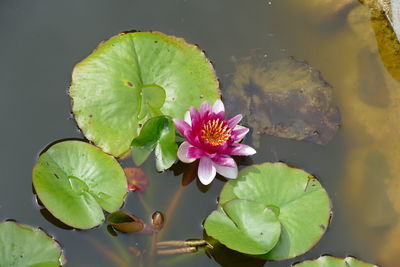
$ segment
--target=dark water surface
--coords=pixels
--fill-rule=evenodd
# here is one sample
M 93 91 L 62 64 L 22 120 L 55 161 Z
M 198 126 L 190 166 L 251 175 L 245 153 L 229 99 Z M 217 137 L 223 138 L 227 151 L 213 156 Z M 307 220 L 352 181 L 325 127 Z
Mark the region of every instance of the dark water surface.
M 259 152 L 248 161 L 255 163 L 270 161 L 282 161 L 305 170 L 317 176 L 330 195 L 333 206 L 333 218 L 327 232 L 316 246 L 306 254 L 288 261 L 268 263 L 268 266 L 288 266 L 294 262 L 317 257 L 322 254 L 332 254 L 342 257 L 352 255 L 373 263 L 394 263 L 381 256 L 384 235 L 390 230 L 397 215 L 392 211 L 380 239 L 365 220 L 366 212 L 353 204 L 344 189 L 351 175 L 349 159 L 356 140 L 363 139 L 364 133 L 351 124 L 354 120 L 353 102 L 357 104 L 360 85 L 357 70 L 359 48 L 347 23 L 347 10 L 341 11 L 323 19 L 318 16 L 319 10 L 299 5 L 300 1 L 286 0 L 265 1 L 259 0 L 115 0 L 65 1 L 43 0 L 0 0 L 0 118 L 1 123 L 0 198 L 0 220 L 13 219 L 23 223 L 41 227 L 62 244 L 69 266 L 120 266 L 110 259 L 105 250 L 110 250 L 129 262 L 128 246 L 147 247 L 148 238 L 144 236 L 119 234 L 117 238 L 108 233 L 105 224 L 96 229 L 82 231 L 66 229 L 56 223 L 52 223 L 45 211 L 41 211 L 32 191 L 31 171 L 41 150 L 50 143 L 63 138 L 83 138 L 70 115 L 70 104 L 67 92 L 73 66 L 88 55 L 100 42 L 124 30 L 155 30 L 182 37 L 204 49 L 215 67 L 223 88 L 230 80 L 234 67 L 230 57 L 248 56 L 253 49 L 260 49 L 271 56 L 277 51 L 307 61 L 321 72 L 334 89 L 334 95 L 342 114 L 343 126 L 332 142 L 324 146 L 274 137 L 262 137 Z M 163 240 L 180 240 L 203 237 L 202 222 L 216 206 L 217 197 L 224 183 L 218 179 L 207 189 L 194 182 L 184 188 L 173 217 L 166 217 L 170 224 L 162 236 Z M 147 161 L 143 167 L 151 178 L 151 185 L 143 196 L 152 211 L 159 210 L 164 212 L 179 187 L 182 174 L 175 176 L 173 172 L 156 173 L 153 162 Z M 237 258 L 230 254 L 221 254 L 211 259 L 202 250 L 193 255 L 160 257 L 157 266 L 263 266 L 264 262 L 238 264 L 240 259 L 246 262 L 247 258 Z M 149 215 L 140 203 L 137 194 L 130 193 L 124 208 L 147 220 Z M 386 196 L 384 185 L 366 192 L 366 198 Z M 381 71 L 380 55 L 374 54 L 374 62 L 368 71 L 373 72 Z M 371 165 L 372 171 L 379 173 L 382 166 Z M 368 214 L 373 217 L 380 210 L 379 205 Z M 123 162 L 123 166 L 134 166 L 128 158 Z M 370 122 L 372 129 L 379 118 Z M 361 99 L 370 97 L 366 91 Z M 251 144 L 250 136 L 244 142 Z M 385 127 L 391 129 L 390 120 Z

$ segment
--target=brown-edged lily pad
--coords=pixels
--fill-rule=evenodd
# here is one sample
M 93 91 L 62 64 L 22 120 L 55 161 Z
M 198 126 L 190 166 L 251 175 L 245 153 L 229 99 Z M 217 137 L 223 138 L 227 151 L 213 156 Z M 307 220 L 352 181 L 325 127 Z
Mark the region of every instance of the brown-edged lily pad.
M 113 37 L 106 41 L 101 43 L 95 51 L 74 67 L 71 85 L 69 92 L 71 98 L 72 110 L 78 125 L 86 137 L 107 153 L 121 158 L 129 152 L 132 140 L 136 138 L 141 131 L 142 127 L 150 118 L 164 114 L 176 118 L 182 118 L 190 106 L 198 106 L 204 101 L 213 102 L 220 98 L 218 82 L 213 67 L 202 51 L 195 45 L 187 43 L 184 39 L 166 35 L 159 32 L 126 32 Z
M 20 224 L 12 221 L 0 222 L 0 267 L 58 267 L 67 262 L 66 261 L 63 255 L 62 250 L 57 242 L 40 229 L 32 227 L 28 225 Z
M 332 101 L 332 88 L 323 78 L 320 72 L 305 62 L 289 57 L 274 61 L 269 60 L 263 56 L 255 54 L 235 61 L 236 71 L 231 83 L 225 90 L 226 102 L 230 105 L 237 107 L 236 111 L 238 110 L 244 114 L 247 124 L 253 128 L 253 141 L 258 145 L 259 135 L 263 133 L 269 135 L 298 140 L 304 140 L 319 144 L 326 144 L 331 140 L 339 128 L 340 120 L 339 110 Z
M 137 217 L 133 215 L 126 212 L 121 211 L 117 211 L 108 215 L 107 219 L 107 223 L 111 225 L 114 228 L 119 231 L 127 233 L 132 232 L 141 232 L 144 228 L 144 223 Z

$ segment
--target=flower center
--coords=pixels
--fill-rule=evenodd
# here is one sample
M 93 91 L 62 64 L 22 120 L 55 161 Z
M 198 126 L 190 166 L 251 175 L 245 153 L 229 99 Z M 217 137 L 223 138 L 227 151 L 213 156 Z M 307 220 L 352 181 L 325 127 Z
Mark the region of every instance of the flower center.
M 230 131 L 231 133 L 231 130 L 225 122 L 218 119 L 214 119 L 216 120 L 211 120 L 204 124 L 202 129 L 201 132 L 201 138 L 204 142 L 208 142 L 210 144 L 214 146 L 220 145 L 226 142 L 231 136 Z

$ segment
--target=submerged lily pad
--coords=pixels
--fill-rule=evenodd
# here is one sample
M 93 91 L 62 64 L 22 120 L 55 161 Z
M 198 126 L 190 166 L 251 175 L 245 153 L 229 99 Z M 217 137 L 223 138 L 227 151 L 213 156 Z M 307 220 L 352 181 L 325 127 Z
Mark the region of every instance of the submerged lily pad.
M 117 211 L 123 204 L 127 191 L 127 184 L 124 172 L 116 160 L 111 156 L 106 154 L 98 148 L 92 145 L 79 141 L 63 141 L 52 146 L 39 157 L 38 161 L 33 170 L 33 184 L 39 198 L 44 205 L 54 216 L 67 225 L 77 228 L 85 229 L 94 227 L 100 224 L 104 221 L 103 209 L 109 212 Z
M 354 33 L 355 42 L 359 43 L 359 49 L 354 55 L 358 57 L 354 61 L 359 63 L 356 69 L 358 76 L 362 78 L 356 80 L 354 91 L 358 92 L 359 97 L 365 104 L 374 106 L 380 108 L 384 108 L 390 105 L 393 100 L 390 93 L 389 85 L 385 79 L 386 70 L 378 53 L 378 49 L 374 31 L 370 23 L 370 10 L 361 5 L 349 12 L 347 20 Z M 364 74 L 368 72 L 368 76 Z M 386 20 L 382 14 L 384 20 Z
M 101 44 L 96 50 L 74 68 L 70 90 L 70 94 L 72 102 L 72 110 L 79 126 L 87 138 L 107 152 L 116 156 L 122 156 L 128 152 L 132 141 L 139 133 L 141 126 L 151 117 L 163 114 L 176 118 L 182 118 L 190 106 L 198 106 L 204 101 L 213 102 L 219 98 L 219 87 L 213 67 L 199 48 L 194 45 L 188 43 L 183 39 L 165 35 L 158 32 L 132 32 L 115 36 Z
M 264 204 L 252 201 L 238 199 L 228 202 L 221 206 L 206 219 L 204 226 L 208 235 L 216 239 L 227 247 L 240 252 L 253 255 L 257 255 L 264 254 L 271 250 L 278 242 L 281 231 L 281 226 L 275 213 Z
M 57 267 L 61 265 L 63 260 L 62 251 L 58 243 L 45 233 L 39 229 L 26 225 L 16 223 L 11 221 L 0 223 L 0 267 Z
M 375 265 L 363 262 L 352 257 L 341 258 L 337 258 L 332 256 L 322 256 L 317 259 L 313 260 L 308 260 L 294 265 L 294 266 L 299 267 L 377 267 L 377 265 Z
M 177 157 L 178 146 L 177 146 L 175 138 L 175 126 L 171 118 L 166 116 L 158 116 L 150 119 L 146 122 L 141 131 L 139 136 L 132 141 L 132 157 L 135 164 L 140 165 L 147 159 L 151 152 L 155 149 L 156 163 L 156 167 L 158 171 L 163 171 L 172 166 Z
M 222 207 L 231 201 L 237 199 L 241 199 L 248 200 L 260 203 L 274 211 L 281 225 L 281 233 L 279 241 L 271 251 L 261 256 L 262 258 L 272 260 L 281 260 L 295 257 L 308 251 L 322 236 L 325 232 L 329 223 L 331 211 L 331 207 L 329 198 L 326 192 L 319 182 L 311 175 L 302 170 L 288 166 L 282 163 L 266 163 L 259 165 L 254 165 L 241 170 L 237 179 L 226 183 L 220 195 L 219 203 Z M 207 233 L 213 237 L 208 231 L 206 226 Z
M 145 172 L 141 169 L 139 168 L 128 167 L 124 168 L 124 173 L 125 173 L 128 185 L 128 189 L 131 191 L 135 191 L 138 190 L 142 192 L 144 192 L 146 187 L 148 187 L 150 183 L 149 179 Z
M 226 90 L 226 102 L 244 113 L 247 124 L 253 128 L 253 137 L 257 146 L 259 139 L 259 134 L 263 133 L 280 137 L 298 140 L 304 140 L 319 144 L 326 144 L 331 140 L 339 128 L 340 116 L 338 109 L 332 102 L 332 87 L 322 78 L 321 73 L 313 68 L 306 62 L 298 61 L 293 58 L 286 58 L 271 62 L 261 55 L 255 55 L 235 61 L 236 71 L 232 81 Z
M 309 9 L 310 13 L 312 12 L 312 16 L 310 19 L 314 20 L 318 20 L 320 21 L 334 18 L 334 17 L 343 13 L 356 4 L 358 0 L 309 0 L 301 4 L 306 8 Z

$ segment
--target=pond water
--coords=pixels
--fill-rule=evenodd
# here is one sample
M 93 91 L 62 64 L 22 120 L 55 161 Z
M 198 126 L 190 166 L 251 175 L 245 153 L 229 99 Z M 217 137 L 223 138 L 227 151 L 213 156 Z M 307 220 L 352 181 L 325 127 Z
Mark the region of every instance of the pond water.
M 267 266 L 288 266 L 294 262 L 315 258 L 322 254 L 331 254 L 342 257 L 352 255 L 369 262 L 390 266 L 398 266 L 397 254 L 400 250 L 396 237 L 400 231 L 398 216 L 400 209 L 400 178 L 396 176 L 400 167 L 396 163 L 400 158 L 399 125 L 400 98 L 398 78 L 386 69 L 380 55 L 367 9 L 351 24 L 350 14 L 356 9 L 363 9 L 358 2 L 344 1 L 343 6 L 331 1 L 325 5 L 302 4 L 294 0 L 253 0 L 249 1 L 231 0 L 182 0 L 58 1 L 0 0 L 0 84 L 1 88 L 0 109 L 2 128 L 1 134 L 0 221 L 11 219 L 42 228 L 62 244 L 68 262 L 65 266 L 138 266 L 137 260 L 127 247 L 148 248 L 149 236 L 126 234 L 110 235 L 105 224 L 95 229 L 80 231 L 71 229 L 54 220 L 37 202 L 32 190 L 31 171 L 39 153 L 50 143 L 65 138 L 83 138 L 70 114 L 70 102 L 67 93 L 73 66 L 88 55 L 100 41 L 125 30 L 155 30 L 182 37 L 202 48 L 213 63 L 225 94 L 235 69 L 233 58 L 248 57 L 255 49 L 268 57 L 284 55 L 307 61 L 321 72 L 326 81 L 332 85 L 335 104 L 341 109 L 342 127 L 329 144 L 323 145 L 268 136 L 261 136 L 257 154 L 244 161 L 243 165 L 268 161 L 282 161 L 316 175 L 332 198 L 333 218 L 327 232 L 312 250 L 297 258 L 280 262 L 270 262 Z M 163 173 L 156 173 L 153 161 L 149 160 L 142 166 L 150 178 L 151 186 L 143 193 L 130 193 L 123 208 L 148 221 L 152 211 L 158 210 L 166 214 L 167 225 L 159 235 L 159 240 L 180 240 L 203 237 L 202 222 L 216 206 L 218 195 L 225 181 L 217 178 L 209 188 L 193 182 L 182 188 L 181 165 Z M 157 266 L 262 266 L 266 263 L 221 249 L 209 256 L 202 250 L 195 254 L 179 256 L 160 256 L 152 261 Z M 130 159 L 124 159 L 123 166 L 134 166 Z M 254 140 L 249 136 L 244 142 L 250 144 Z M 148 210 L 141 204 L 144 199 Z M 226 109 L 235 109 L 234 104 Z

